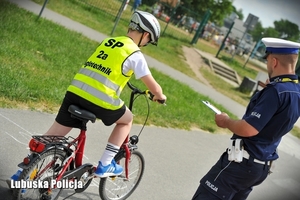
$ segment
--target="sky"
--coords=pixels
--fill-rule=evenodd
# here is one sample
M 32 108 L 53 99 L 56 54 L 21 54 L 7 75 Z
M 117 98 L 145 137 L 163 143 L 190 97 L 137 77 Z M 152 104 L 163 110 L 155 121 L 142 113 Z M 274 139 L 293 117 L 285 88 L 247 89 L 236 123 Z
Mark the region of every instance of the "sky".
M 293 23 L 297 24 L 300 30 L 300 0 L 233 0 L 233 4 L 236 8 L 237 10 L 242 9 L 242 12 L 244 16 L 243 22 L 244 20 L 244 23 L 247 18 L 249 13 L 258 17 L 264 28 L 270 27 L 274 27 L 274 23 L 272 22 L 282 20 L 280 19 L 288 20 Z

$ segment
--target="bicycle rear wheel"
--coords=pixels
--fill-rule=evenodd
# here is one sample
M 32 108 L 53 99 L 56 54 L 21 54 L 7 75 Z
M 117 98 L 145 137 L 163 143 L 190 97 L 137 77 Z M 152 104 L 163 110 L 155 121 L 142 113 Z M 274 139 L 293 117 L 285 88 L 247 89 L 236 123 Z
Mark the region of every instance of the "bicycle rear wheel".
M 56 200 L 59 196 L 62 190 L 61 188 L 56 188 L 51 190 L 51 195 L 48 195 L 48 190 L 51 185 L 51 180 L 55 180 L 57 175 L 61 170 L 62 163 L 66 157 L 66 152 L 62 150 L 58 149 L 52 149 L 40 155 L 38 159 L 31 163 L 28 169 L 23 170 L 19 178 L 20 182 L 22 180 L 26 182 L 26 188 L 23 188 L 14 189 L 14 199 L 20 200 L 24 199 L 29 200 L 34 200 L 47 199 Z M 37 186 L 33 184 L 41 184 Z M 31 188 L 27 188 L 28 186 Z
M 144 158 L 142 154 L 138 151 L 137 152 L 136 150 L 131 152 L 131 157 L 129 161 L 128 169 L 129 175 L 127 180 L 125 176 L 125 157 L 122 157 L 120 161 L 116 160 L 122 166 L 124 170 L 122 174 L 118 176 L 114 177 L 110 177 L 104 178 L 101 179 L 99 185 L 99 194 L 101 199 L 104 200 L 124 200 L 126 199 L 132 194 L 139 184 L 142 178 L 144 172 L 145 164 Z

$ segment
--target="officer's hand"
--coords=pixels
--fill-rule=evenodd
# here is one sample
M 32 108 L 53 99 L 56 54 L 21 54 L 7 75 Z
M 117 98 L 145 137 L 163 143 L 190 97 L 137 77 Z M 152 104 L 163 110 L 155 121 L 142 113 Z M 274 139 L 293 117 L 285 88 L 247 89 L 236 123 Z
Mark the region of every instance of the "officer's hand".
M 230 119 L 229 116 L 225 113 L 224 112 L 220 114 L 216 114 L 215 117 L 215 121 L 217 125 L 218 126 L 222 128 L 227 128 L 227 121 Z

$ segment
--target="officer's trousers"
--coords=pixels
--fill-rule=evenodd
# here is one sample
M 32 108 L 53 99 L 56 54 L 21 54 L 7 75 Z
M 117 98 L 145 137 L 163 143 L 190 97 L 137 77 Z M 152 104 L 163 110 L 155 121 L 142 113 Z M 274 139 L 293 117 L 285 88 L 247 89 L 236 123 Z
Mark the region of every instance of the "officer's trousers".
M 253 158 L 250 157 L 249 160 L 244 158 L 241 163 L 234 162 L 232 161 L 228 161 L 228 155 L 226 151 L 220 158 L 217 162 L 209 171 L 200 181 L 200 185 L 197 190 L 192 199 L 193 200 L 245 200 L 248 196 L 252 190 L 253 186 L 259 185 L 265 180 L 268 175 L 270 166 L 253 162 Z

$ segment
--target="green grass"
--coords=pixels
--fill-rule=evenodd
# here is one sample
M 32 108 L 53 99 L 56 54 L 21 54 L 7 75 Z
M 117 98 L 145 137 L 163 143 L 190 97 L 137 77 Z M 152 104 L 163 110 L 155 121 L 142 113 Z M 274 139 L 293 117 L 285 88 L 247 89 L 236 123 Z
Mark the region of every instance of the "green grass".
M 116 1 L 115 0 L 104 3 L 98 3 L 98 5 L 101 4 L 101 10 L 88 6 L 79 3 L 75 0 L 52 0 L 47 4 L 47 8 L 59 13 L 72 19 L 88 26 L 95 30 L 99 30 L 102 34 L 110 35 L 112 31 L 115 24 L 114 21 L 115 17 L 113 17 L 107 14 L 104 15 L 102 9 L 109 13 L 111 8 L 111 3 Z M 162 36 L 159 41 L 157 46 L 150 45 L 145 48 L 142 48 L 143 53 L 153 57 L 162 62 L 196 79 L 195 75 L 183 59 L 177 55 L 183 55 L 182 50 L 182 45 L 187 45 L 186 40 L 179 40 L 175 38 L 171 38 L 166 36 Z M 127 33 L 127 27 L 129 19 L 131 15 L 130 9 L 127 9 L 122 15 L 127 21 L 121 20 L 115 30 L 113 36 L 124 35 Z M 44 4 L 44 0 L 33 0 L 40 4 Z M 161 22 L 162 25 L 164 22 Z
M 226 55 L 222 55 L 220 58 L 220 59 L 234 70 L 239 74 L 241 79 L 245 77 L 248 77 L 254 79 L 257 75 L 257 70 L 255 70 L 251 68 L 244 68 L 242 64 L 234 59 L 231 58 L 233 57 Z
M 98 45 L 97 43 L 88 39 L 80 34 L 67 29 L 49 21 L 42 19 L 36 20 L 37 16 L 33 14 L 1 0 L 0 4 L 3 9 L 0 14 L 0 18 L 2 22 L 0 26 L 1 30 L 0 36 L 1 40 L 0 58 L 2 61 L 0 68 L 0 91 L 1 107 L 12 108 L 21 108 L 51 112 L 56 112 L 63 98 L 64 94 L 74 75 L 85 61 Z M 199 101 L 203 99 L 213 101 L 206 97 L 196 92 L 187 86 L 153 69 L 152 70 L 153 75 L 164 89 L 165 93 L 168 97 L 167 106 L 163 106 L 156 103 L 150 103 L 150 115 L 148 124 L 165 127 L 184 129 L 198 128 L 211 132 L 217 132 L 218 128 L 214 122 L 214 113 Z M 134 123 L 143 123 L 147 113 L 147 105 L 144 98 L 138 98 L 133 111 L 135 115 Z M 121 97 L 127 102 L 129 97 L 130 90 L 126 88 Z M 146 89 L 141 82 L 132 79 L 133 83 L 144 89 Z M 230 113 L 220 105 L 215 104 L 221 109 Z
M 150 103 L 150 113 L 149 124 L 164 127 L 170 127 L 184 129 L 198 128 L 211 132 L 215 132 L 219 129 L 215 125 L 213 112 L 206 107 L 200 100 L 210 100 L 205 96 L 200 94 L 192 90 L 186 85 L 182 84 L 167 76 L 160 73 L 155 70 L 151 70 L 155 78 L 156 77 L 157 81 L 161 83 L 165 89 L 166 94 L 168 98 L 166 107 L 156 103 Z M 143 123 L 145 119 L 146 108 L 146 104 L 145 99 L 139 97 L 134 107 L 133 112 L 135 115 L 135 123 Z M 122 94 L 123 99 L 128 102 L 130 89 L 126 88 L 126 90 Z M 132 79 L 132 83 L 140 88 L 145 88 L 141 82 L 136 80 Z M 216 104 L 219 108 L 225 111 L 230 112 L 224 108 L 220 105 Z M 230 116 L 234 117 L 231 113 Z M 138 116 L 141 115 L 141 118 Z
M 0 41 L 1 45 L 0 54 L 1 63 L 0 70 L 0 106 L 10 108 L 21 108 L 51 112 L 56 112 L 60 104 L 66 89 L 81 65 L 94 50 L 98 44 L 77 33 L 66 29 L 43 19 L 36 20 L 37 16 L 16 7 L 4 1 L 0 0 L 0 29 Z M 192 90 L 188 87 L 152 69 L 153 74 L 164 89 L 168 97 L 167 106 L 162 106 L 155 103 L 151 104 L 151 111 L 148 124 L 159 126 L 185 129 L 198 128 L 212 132 L 220 131 L 215 124 L 212 112 L 200 103 L 200 99 L 212 100 Z M 102 20 L 105 16 L 97 9 L 74 3 L 74 0 L 50 0 L 47 7 L 69 17 L 105 34 L 109 35 L 114 25 L 111 20 Z M 182 45 L 189 46 L 188 42 L 171 37 L 167 34 L 160 39 L 158 47 L 151 46 L 141 49 L 144 53 L 196 79 L 195 75 L 183 60 Z M 234 87 L 222 80 L 214 77 L 215 75 L 206 70 L 201 70 L 205 77 L 215 81 L 211 83 L 217 90 L 232 98 L 243 105 L 247 104 L 249 97 L 241 93 Z M 227 55 L 222 52 L 220 57 L 226 63 L 237 71 L 241 77 L 246 76 L 253 78 L 255 71 L 242 67 L 243 63 L 230 60 Z M 146 116 L 146 102 L 139 97 L 133 111 L 135 115 L 134 123 L 143 123 Z M 194 47 L 216 55 L 217 49 L 200 40 Z M 126 25 L 120 24 L 113 35 L 123 35 L 126 31 Z M 129 89 L 125 89 L 122 98 L 127 101 L 129 95 Z M 227 113 L 232 117 L 237 118 L 219 104 L 215 105 Z M 300 129 L 294 128 L 294 135 L 300 138 Z M 35 0 L 42 4 L 44 0 Z M 139 83 L 134 80 L 135 85 Z
M 224 95 L 232 94 L 231 95 L 231 99 L 232 99 L 240 104 L 245 106 L 246 107 L 250 99 L 250 96 L 239 91 L 239 88 L 236 87 L 229 83 L 225 82 L 216 75 L 213 73 L 212 73 L 210 69 L 201 67 L 200 70 L 202 74 L 209 82 L 216 90 Z
M 97 45 L 97 43 L 88 39 L 80 34 L 75 32 L 71 32 L 60 26 L 56 25 L 49 21 L 43 20 L 36 21 L 36 16 L 26 11 L 19 9 L 12 5 L 1 2 L 1 6 L 4 8 L 1 12 L 1 47 L 0 51 L 1 63 L 0 74 L 1 86 L 0 84 L 1 97 L 13 102 L 18 101 L 25 103 L 44 102 L 42 103 L 51 104 L 47 107 L 51 107 L 61 102 L 61 97 L 72 78 L 80 66 L 94 49 Z M 6 101 L 1 101 L 2 106 L 4 106 Z
M 116 9 L 121 2 L 114 0 L 110 1 L 106 1 L 106 3 L 98 2 L 94 0 L 86 0 L 91 4 L 99 7 L 95 8 L 81 3 L 77 0 L 51 0 L 47 5 L 48 8 L 79 22 L 86 25 L 107 35 L 110 35 L 114 26 L 114 17 L 106 13 L 112 13 L 111 7 L 113 3 Z M 182 46 L 191 46 L 190 42 L 192 39 L 192 35 L 174 26 L 170 23 L 164 35 L 162 34 L 157 47 L 152 45 L 147 46 L 146 48 L 142 48 L 143 53 L 155 58 L 160 61 L 189 76 L 197 80 L 199 80 L 184 60 L 184 54 L 183 56 Z M 237 62 L 235 59 L 231 60 L 228 53 L 227 54 L 222 51 L 220 57 L 224 62 L 237 71 L 242 80 L 245 75 L 251 78 L 257 76 L 257 71 L 248 68 L 243 68 L 243 64 L 241 62 Z M 124 35 L 127 31 L 127 27 L 128 21 L 131 15 L 130 8 L 127 8 L 123 13 L 120 21 L 113 35 Z M 216 55 L 218 50 L 216 47 L 212 47 L 200 39 L 194 46 L 203 51 Z M 166 22 L 160 21 L 162 32 L 165 30 Z M 174 32 L 178 32 L 182 32 L 181 36 L 174 37 Z M 32 0 L 40 4 L 44 4 L 44 0 Z M 247 102 L 243 102 L 245 105 Z

